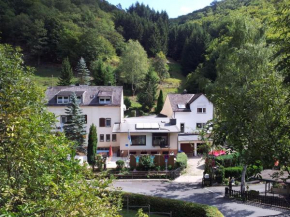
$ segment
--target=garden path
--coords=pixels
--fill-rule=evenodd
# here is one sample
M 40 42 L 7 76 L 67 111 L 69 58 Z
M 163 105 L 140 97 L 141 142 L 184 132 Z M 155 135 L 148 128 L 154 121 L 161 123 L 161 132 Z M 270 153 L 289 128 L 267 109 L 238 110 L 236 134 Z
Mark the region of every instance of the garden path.
M 188 182 L 195 183 L 201 183 L 202 181 L 203 174 L 204 168 L 204 159 L 201 157 L 190 157 L 189 159 L 188 157 L 187 167 L 184 173 L 179 177 L 172 182 L 180 182 L 184 183 Z

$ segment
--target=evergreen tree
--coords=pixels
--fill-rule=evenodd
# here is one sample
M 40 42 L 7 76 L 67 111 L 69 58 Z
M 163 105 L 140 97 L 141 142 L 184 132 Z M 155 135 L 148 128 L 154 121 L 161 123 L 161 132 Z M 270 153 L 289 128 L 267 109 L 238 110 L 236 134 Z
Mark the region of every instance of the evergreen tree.
M 151 68 L 147 74 L 145 78 L 145 80 L 139 93 L 137 96 L 138 101 L 142 106 L 142 110 L 146 112 L 150 112 L 154 105 L 156 99 L 156 95 L 159 79 L 158 80 L 158 75 L 154 72 L 152 68 Z
M 79 78 L 79 84 L 84 85 L 89 85 L 90 77 L 90 72 L 87 67 L 86 64 L 86 63 L 83 57 L 81 57 L 77 65 L 76 70 L 78 74 Z
M 67 111 L 65 112 L 68 116 L 69 117 L 67 121 L 64 125 L 64 129 L 66 137 L 70 140 L 75 141 L 77 146 L 81 146 L 84 144 L 85 140 L 84 136 L 86 135 L 85 123 L 85 119 L 83 114 L 79 106 L 77 97 L 75 93 L 73 93 L 71 97 L 71 102 L 65 110 Z
M 163 92 L 164 91 L 160 90 L 157 102 L 156 112 L 158 115 L 161 111 L 163 107 L 164 102 L 163 97 Z
M 115 85 L 115 81 L 114 68 L 109 65 L 108 65 L 101 60 L 98 60 L 93 62 L 91 68 L 93 80 L 91 81 L 92 85 L 101 86 L 105 85 L 106 86 L 110 84 L 113 85 Z
M 57 85 L 60 86 L 68 86 L 72 84 L 73 73 L 72 70 L 68 57 L 67 57 L 63 60 L 62 64 L 61 73 L 59 78 L 58 78 L 59 80 Z
M 94 167 L 96 163 L 95 156 L 96 156 L 97 144 L 97 130 L 95 125 L 93 123 L 90 127 L 88 139 L 87 157 L 87 159 L 88 163 L 92 166 L 92 170 L 94 171 Z
M 126 107 L 127 111 L 131 106 L 131 102 L 129 98 L 128 97 L 124 97 L 124 103 Z

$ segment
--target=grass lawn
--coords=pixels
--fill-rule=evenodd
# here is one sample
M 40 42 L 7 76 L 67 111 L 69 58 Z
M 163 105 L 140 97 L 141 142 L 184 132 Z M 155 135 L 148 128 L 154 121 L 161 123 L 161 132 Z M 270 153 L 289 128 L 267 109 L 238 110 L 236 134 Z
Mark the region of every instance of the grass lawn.
M 121 211 L 120 214 L 121 215 L 125 217 L 136 217 L 136 215 L 137 211 L 135 210 L 129 210 L 128 214 L 126 209 L 125 209 Z M 159 215 L 151 214 L 150 217 L 163 217 L 166 215 Z

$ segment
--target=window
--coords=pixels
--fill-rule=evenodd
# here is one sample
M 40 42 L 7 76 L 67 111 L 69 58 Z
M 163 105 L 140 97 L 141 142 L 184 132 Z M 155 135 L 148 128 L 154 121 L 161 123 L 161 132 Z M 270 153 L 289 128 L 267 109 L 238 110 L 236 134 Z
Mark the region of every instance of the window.
M 100 97 L 99 99 L 99 103 L 102 104 L 110 104 L 111 102 L 111 97 Z
M 112 134 L 112 142 L 116 142 L 117 141 L 117 137 L 116 134 Z
M 57 104 L 68 104 L 69 102 L 69 97 L 67 96 L 68 97 L 64 96 L 57 96 Z
M 141 151 L 141 154 L 147 154 L 147 152 L 145 151 Z
M 168 134 L 164 133 L 153 133 L 152 136 L 153 142 L 152 140 L 152 145 L 154 146 L 167 147 L 169 146 L 168 141 Z
M 100 134 L 100 142 L 104 142 L 104 134 Z
M 201 129 L 205 127 L 206 123 L 196 123 L 196 127 L 197 129 Z
M 106 142 L 110 142 L 110 134 L 106 134 Z
M 131 134 L 131 138 L 132 146 L 146 146 L 146 135 L 134 136 L 136 135 L 132 136 Z
M 180 130 L 183 134 L 184 132 L 185 124 L 184 123 L 180 123 Z
M 105 123 L 106 127 L 111 127 L 111 118 L 106 118 L 106 122 Z
M 65 124 L 67 122 L 68 118 L 68 116 L 61 116 L 60 118 L 60 122 L 61 124 Z
M 99 127 L 111 127 L 111 118 L 100 118 L 99 121 Z
M 164 155 L 168 155 L 169 153 L 169 151 L 163 151 L 162 154 Z
M 57 96 L 57 104 L 66 104 L 70 103 L 71 100 L 69 96 Z M 77 96 L 77 101 L 79 105 L 81 102 L 81 96 Z
M 206 108 L 197 108 L 197 113 L 206 113 Z
M 153 155 L 157 154 L 157 151 L 151 151 L 152 156 Z

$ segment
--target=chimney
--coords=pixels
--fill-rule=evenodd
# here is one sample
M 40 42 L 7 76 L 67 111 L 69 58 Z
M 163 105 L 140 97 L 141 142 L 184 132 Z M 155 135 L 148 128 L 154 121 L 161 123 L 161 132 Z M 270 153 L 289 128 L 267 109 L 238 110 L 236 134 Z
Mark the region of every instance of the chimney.
M 185 88 L 183 91 L 183 94 L 187 94 L 187 90 Z

